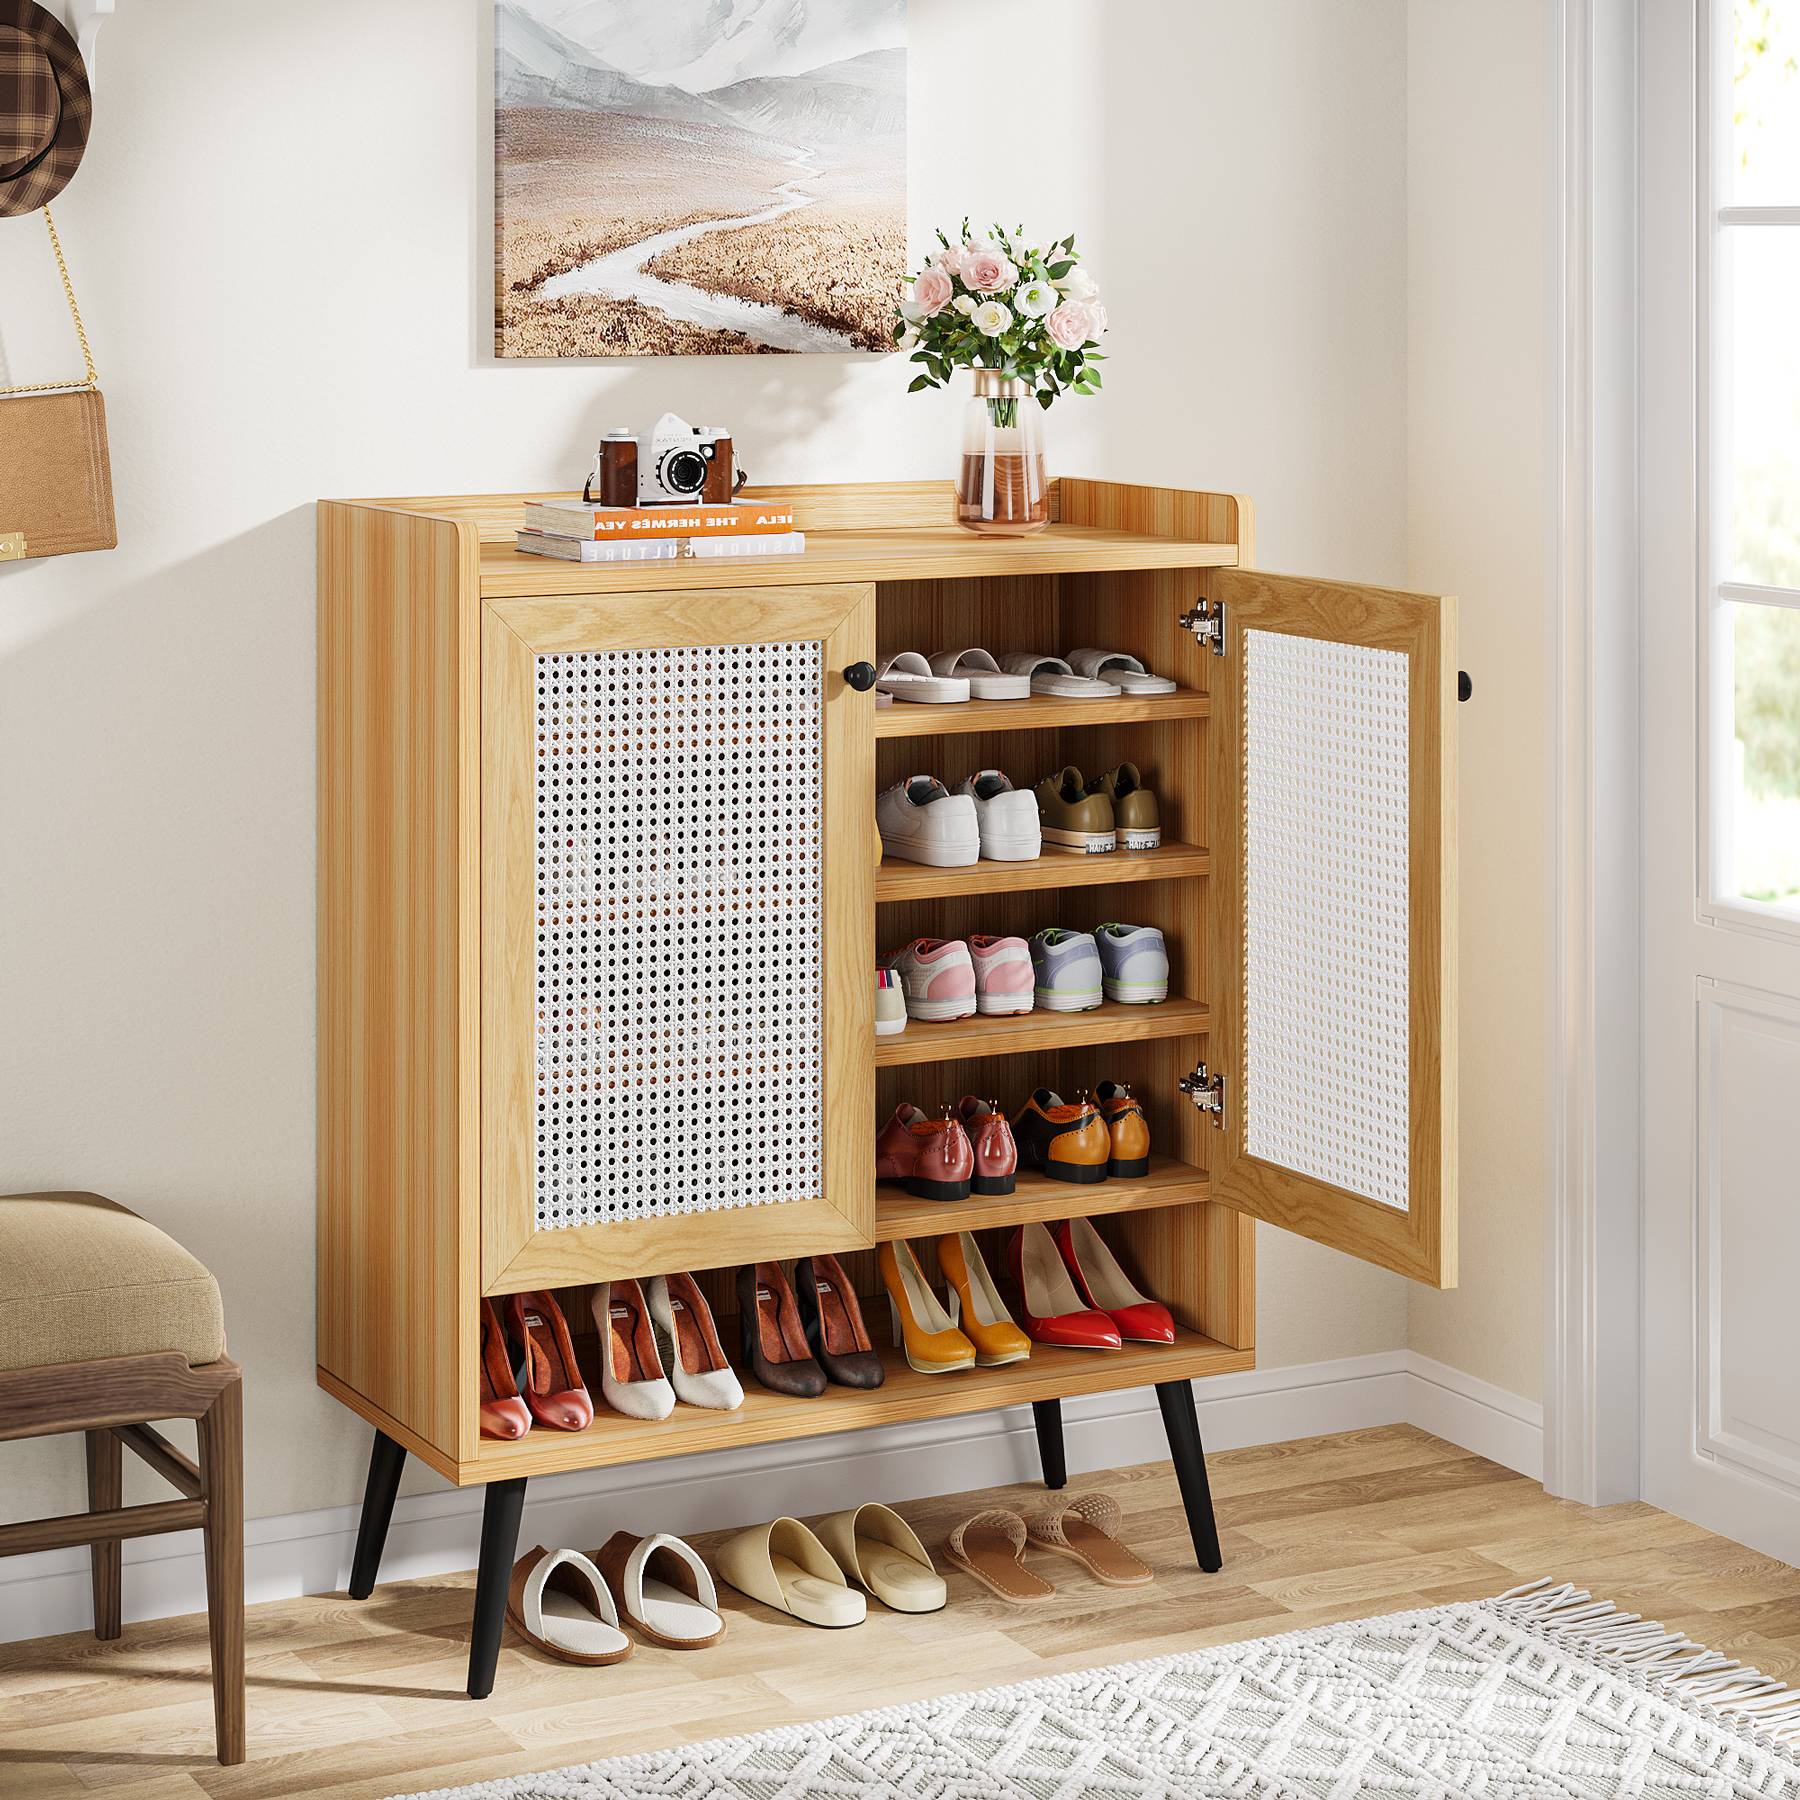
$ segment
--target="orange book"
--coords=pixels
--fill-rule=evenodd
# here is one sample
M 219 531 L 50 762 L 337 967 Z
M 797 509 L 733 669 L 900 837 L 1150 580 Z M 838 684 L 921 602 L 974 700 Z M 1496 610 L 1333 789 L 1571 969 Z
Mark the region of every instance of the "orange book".
M 792 532 L 796 529 L 793 507 L 787 503 L 695 505 L 674 504 L 631 508 L 611 508 L 574 502 L 529 502 L 524 506 L 523 528 L 561 536 L 601 542 L 649 538 L 702 537 Z

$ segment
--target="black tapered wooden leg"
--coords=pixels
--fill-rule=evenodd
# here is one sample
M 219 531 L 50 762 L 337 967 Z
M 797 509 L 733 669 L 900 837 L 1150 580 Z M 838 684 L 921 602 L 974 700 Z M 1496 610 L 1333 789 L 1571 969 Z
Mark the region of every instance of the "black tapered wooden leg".
M 1032 1407 L 1044 1484 L 1051 1489 L 1062 1489 L 1067 1479 L 1060 1399 L 1033 1401 Z
M 400 1444 L 379 1431 L 375 1432 L 348 1592 L 351 1598 L 368 1599 L 375 1585 L 407 1452 Z
M 467 1691 L 472 1699 L 485 1699 L 492 1691 L 504 1626 L 508 1585 L 515 1560 L 527 1479 L 523 1477 L 488 1483 L 485 1496 L 480 1555 L 470 1649 Z
M 1182 1379 L 1156 1384 L 1156 1391 L 1177 1479 L 1199 1567 L 1206 1573 L 1217 1572 L 1223 1563 L 1191 1383 Z

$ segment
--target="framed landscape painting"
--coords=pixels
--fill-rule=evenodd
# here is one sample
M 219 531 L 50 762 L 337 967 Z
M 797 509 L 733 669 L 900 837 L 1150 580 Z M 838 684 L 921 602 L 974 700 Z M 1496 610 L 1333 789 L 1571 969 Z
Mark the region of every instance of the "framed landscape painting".
M 501 357 L 573 357 L 871 351 L 891 348 L 894 297 L 905 266 L 906 9 L 904 0 L 497 0 L 495 12 L 496 352 Z

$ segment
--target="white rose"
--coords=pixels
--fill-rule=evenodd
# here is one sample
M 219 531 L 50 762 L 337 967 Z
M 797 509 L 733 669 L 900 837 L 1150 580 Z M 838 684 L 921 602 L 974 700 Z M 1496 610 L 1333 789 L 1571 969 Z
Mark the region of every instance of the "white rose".
M 897 338 L 897 347 L 903 351 L 909 351 L 917 346 L 921 340 L 921 335 L 915 325 L 909 323 Z
M 967 293 L 956 296 L 952 304 L 955 311 L 965 317 L 971 316 L 976 309 L 976 301 Z
M 1034 279 L 1019 287 L 1014 296 L 1014 303 L 1019 313 L 1030 318 L 1043 318 L 1057 305 L 1059 296 L 1053 284 L 1045 279 Z
M 1066 297 L 1077 300 L 1088 300 L 1098 291 L 1097 284 L 1081 265 L 1077 264 L 1056 283 Z
M 1013 323 L 1013 316 L 1006 306 L 995 300 L 989 300 L 976 307 L 971 317 L 975 326 L 985 335 L 996 337 L 1005 332 Z
M 898 310 L 902 318 L 910 324 L 916 324 L 924 319 L 927 315 L 926 309 L 915 300 L 909 292 L 898 301 Z

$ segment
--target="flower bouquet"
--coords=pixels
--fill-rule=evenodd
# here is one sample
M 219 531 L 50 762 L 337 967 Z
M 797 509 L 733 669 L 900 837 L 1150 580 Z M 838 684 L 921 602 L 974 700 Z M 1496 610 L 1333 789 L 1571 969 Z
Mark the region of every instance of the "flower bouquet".
M 1041 529 L 1049 520 L 1041 415 L 1062 393 L 1095 393 L 1102 386 L 1099 343 L 1108 323 L 1096 285 L 1081 263 L 1072 234 L 1046 245 L 995 225 L 987 237 L 974 237 L 965 218 L 959 243 L 937 232 L 940 248 L 902 287 L 895 325 L 896 344 L 921 368 L 908 391 L 945 386 L 959 367 L 974 370 L 974 399 L 966 417 L 957 487 L 959 522 L 975 530 L 1016 533 Z

